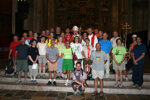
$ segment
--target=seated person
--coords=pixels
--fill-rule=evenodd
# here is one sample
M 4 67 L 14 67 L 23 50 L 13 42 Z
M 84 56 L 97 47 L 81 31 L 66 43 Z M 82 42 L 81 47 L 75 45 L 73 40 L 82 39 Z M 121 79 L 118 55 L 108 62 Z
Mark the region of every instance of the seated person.
M 83 72 L 83 70 L 81 68 L 81 64 L 82 63 L 78 62 L 76 64 L 76 68 L 72 73 L 72 78 L 73 76 L 72 80 L 73 78 L 72 85 L 74 92 L 74 94 L 75 96 L 81 93 L 82 91 L 82 94 L 85 90 L 85 86 L 84 85 L 85 81 L 87 78 L 87 76 L 85 72 Z

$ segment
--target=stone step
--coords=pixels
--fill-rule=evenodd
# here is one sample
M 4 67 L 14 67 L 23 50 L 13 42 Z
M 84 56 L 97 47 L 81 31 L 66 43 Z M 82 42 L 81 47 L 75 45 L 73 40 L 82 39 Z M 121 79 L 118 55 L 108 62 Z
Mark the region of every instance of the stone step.
M 17 80 L 17 78 L 2 77 L 0 77 L 0 82 L 8 82 L 9 83 L 18 81 Z M 114 86 L 115 82 L 115 80 L 105 80 L 104 78 L 104 86 Z M 49 79 L 37 79 L 37 82 L 40 84 L 47 84 L 48 80 Z M 126 86 L 132 86 L 133 82 L 132 84 L 132 81 L 123 81 L 123 85 Z M 55 82 L 59 83 L 64 84 L 66 80 L 64 79 L 57 79 L 57 81 Z M 143 86 L 148 87 L 150 87 L 150 81 L 145 81 L 143 84 Z M 87 80 L 87 84 L 93 86 L 94 86 L 94 80 Z M 27 83 L 30 83 L 30 79 L 27 79 Z M 69 80 L 69 83 L 71 83 L 71 80 Z M 23 78 L 22 80 L 24 80 Z
M 150 73 L 144 73 L 143 78 L 145 81 L 148 80 L 150 81 Z M 7 76 L 12 77 L 13 75 L 14 74 L 5 75 L 5 73 L 6 72 L 2 71 L 0 72 L 0 76 Z M 108 80 L 114 80 L 115 78 L 115 74 L 110 74 L 110 78 L 109 76 Z M 132 74 L 128 74 L 127 76 L 130 81 L 132 78 Z M 49 74 L 47 72 L 45 75 L 47 79 L 49 75 Z M 24 73 L 22 73 L 22 76 L 24 76 Z M 125 78 L 125 75 L 122 76 Z M 29 78 L 29 74 L 28 72 L 28 76 Z
M 35 91 L 55 91 L 59 92 L 57 91 L 62 92 L 73 92 L 73 90 L 71 86 L 68 86 L 66 87 L 62 84 L 57 84 L 57 86 L 48 86 L 45 84 L 40 84 L 36 85 L 30 84 L 22 84 L 10 83 L 0 82 L 0 89 L 11 90 L 20 90 Z M 142 90 L 139 90 L 135 88 L 127 87 L 119 88 L 109 87 L 111 86 L 107 87 L 105 85 L 103 89 L 104 93 L 111 94 L 137 94 L 150 95 L 150 88 L 144 87 L 143 86 Z M 94 87 L 89 87 L 91 86 L 87 87 L 85 90 L 85 93 L 92 93 L 94 91 Z

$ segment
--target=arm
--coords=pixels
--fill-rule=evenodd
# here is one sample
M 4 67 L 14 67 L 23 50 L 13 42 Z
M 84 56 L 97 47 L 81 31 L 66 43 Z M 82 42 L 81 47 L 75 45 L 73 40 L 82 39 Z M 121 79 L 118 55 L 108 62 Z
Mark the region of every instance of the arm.
M 136 64 L 138 64 L 135 59 L 134 54 L 133 52 L 132 55 L 132 56 L 134 64 L 138 65 Z
M 137 62 L 144 58 L 145 57 L 145 53 L 141 53 L 143 54 L 138 58 L 135 60 Z
M 49 62 L 52 63 L 53 63 L 49 58 L 47 53 L 46 52 L 46 57 Z
M 59 58 L 59 54 L 57 54 L 57 57 L 55 62 L 53 63 L 56 63 L 57 62 Z
M 118 63 L 115 58 L 114 54 L 112 54 L 113 59 L 118 66 Z
M 33 63 L 35 63 L 30 55 L 28 55 L 29 60 Z
M 16 64 L 16 62 L 18 51 L 16 51 L 15 54 L 15 59 L 14 63 Z
M 11 57 L 12 51 L 12 49 L 10 49 L 8 59 L 12 58 Z

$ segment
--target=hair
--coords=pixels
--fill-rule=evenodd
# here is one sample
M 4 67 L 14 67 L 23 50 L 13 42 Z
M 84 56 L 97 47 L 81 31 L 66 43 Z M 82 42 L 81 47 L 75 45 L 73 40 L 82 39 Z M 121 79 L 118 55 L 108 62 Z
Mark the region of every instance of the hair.
M 58 36 L 57 40 L 58 38 L 58 43 L 59 41 L 60 43 L 59 38 L 62 38 L 62 36 Z M 63 40 L 62 41 L 63 43 Z
M 116 41 L 116 43 L 120 40 L 122 43 L 122 39 L 120 38 L 119 37 Z
M 90 41 L 90 39 L 88 38 L 84 39 Z
M 80 40 L 79 36 L 76 36 L 75 35 L 73 42 L 74 44 L 75 42 L 75 38 L 77 37 L 78 39 L 78 43 L 80 43 L 79 39 Z
M 77 62 L 76 65 L 79 64 L 81 65 L 81 62 Z

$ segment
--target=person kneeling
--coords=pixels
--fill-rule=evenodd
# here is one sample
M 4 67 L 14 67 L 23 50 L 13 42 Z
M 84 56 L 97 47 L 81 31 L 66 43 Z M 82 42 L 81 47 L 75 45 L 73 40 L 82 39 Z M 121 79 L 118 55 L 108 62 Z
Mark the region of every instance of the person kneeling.
M 84 85 L 85 81 L 87 78 L 87 76 L 85 72 L 83 72 L 83 70 L 81 68 L 81 63 L 79 62 L 76 63 L 76 68 L 72 73 L 73 81 L 72 82 L 72 86 L 74 91 L 74 95 L 77 96 L 81 93 L 83 93 L 85 90 L 85 86 Z

